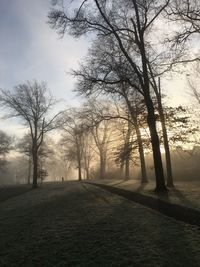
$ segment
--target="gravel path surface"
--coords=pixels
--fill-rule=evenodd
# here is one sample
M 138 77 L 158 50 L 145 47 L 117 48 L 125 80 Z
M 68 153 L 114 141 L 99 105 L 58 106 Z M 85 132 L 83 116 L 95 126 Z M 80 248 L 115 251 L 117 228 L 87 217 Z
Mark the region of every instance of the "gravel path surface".
M 64 183 L 44 185 L 43 187 L 12 198 L 0 203 L 0 267 L 8 267 L 17 266 L 21 267 L 76 266 L 94 267 L 99 266 L 105 267 L 110 266 L 136 266 L 169 267 L 200 266 L 200 229 L 196 227 L 169 218 L 159 213 L 93 186 L 92 185 L 75 182 L 68 182 Z

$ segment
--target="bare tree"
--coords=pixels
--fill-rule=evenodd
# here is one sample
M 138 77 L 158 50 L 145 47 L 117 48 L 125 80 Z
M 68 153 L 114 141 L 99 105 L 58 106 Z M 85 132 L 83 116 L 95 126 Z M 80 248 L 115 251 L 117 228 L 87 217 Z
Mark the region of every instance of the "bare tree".
M 178 23 L 179 25 L 179 29 L 176 33 L 174 37 L 174 41 L 177 43 L 183 43 L 189 40 L 190 37 L 196 34 L 200 34 L 200 4 L 199 0 L 172 0 L 169 6 L 169 8 L 167 12 L 170 17 L 170 19 Z
M 16 147 L 18 151 L 28 157 L 28 176 L 27 183 L 30 184 L 31 182 L 32 164 L 33 166 L 32 159 L 32 141 L 31 134 L 26 134 L 17 142 Z M 43 168 L 44 163 L 47 158 L 53 155 L 54 151 L 53 150 L 49 145 L 50 141 L 47 137 L 42 143 L 38 151 L 38 172 L 41 173 L 41 171 Z M 40 178 L 39 175 L 38 178 Z
M 191 71 L 187 74 L 187 78 L 188 84 L 190 90 L 190 94 L 197 102 L 200 106 L 200 91 L 199 87 L 200 77 L 200 67 L 198 62 L 197 64 L 193 64 Z
M 170 63 L 170 67 L 175 67 L 176 70 L 188 63 L 199 62 L 200 60 L 199 52 L 196 48 L 197 38 L 199 38 L 200 30 L 200 2 L 197 0 L 171 0 L 166 12 L 168 19 L 172 22 L 174 27 L 171 27 L 171 31 L 166 41 L 171 44 L 171 48 L 175 48 L 176 51 L 181 51 L 179 57 Z
M 158 18 L 169 4 L 170 0 L 166 0 L 158 1 L 154 0 L 142 1 L 137 0 L 117 1 L 112 0 L 108 1 L 102 0 L 84 0 L 79 3 L 74 1 L 72 3 L 68 8 L 71 12 L 71 14 L 67 13 L 65 9 L 53 9 L 49 14 L 49 21 L 53 28 L 57 29 L 63 36 L 67 31 L 74 36 L 77 37 L 89 32 L 95 32 L 102 36 L 102 42 L 103 40 L 103 36 L 112 36 L 115 40 L 119 48 L 123 54 L 132 71 L 132 72 L 140 86 L 139 88 L 136 83 L 135 88 L 143 95 L 148 113 L 147 121 L 149 126 L 152 146 L 156 178 L 156 191 L 166 191 L 160 148 L 159 140 L 156 127 L 156 118 L 150 90 L 150 84 L 149 65 L 156 57 L 154 50 L 152 54 L 148 50 L 150 47 L 149 35 L 150 29 Z M 75 8 L 73 4 L 77 4 Z
M 122 143 L 117 146 L 117 152 L 116 150 L 115 155 L 116 159 L 115 160 L 117 163 L 120 162 L 120 168 L 122 178 L 123 176 L 123 169 L 125 169 L 124 176 L 124 180 L 129 180 L 130 178 L 130 163 L 132 151 L 132 138 L 133 126 L 130 120 L 128 120 L 124 122 L 118 121 L 120 124 L 119 131 L 121 132 L 122 138 Z
M 21 118 L 25 125 L 25 126 L 29 128 L 31 137 L 31 150 L 33 165 L 33 188 L 37 188 L 38 176 L 38 164 L 39 150 L 43 142 L 44 136 L 45 134 L 56 127 L 57 127 L 55 120 L 58 114 L 49 119 L 47 116 L 50 109 L 55 103 L 55 101 L 48 91 L 45 83 L 39 83 L 36 81 L 21 84 L 15 87 L 13 92 L 8 90 L 0 90 L 0 101 L 4 108 L 7 108 L 10 112 L 8 117 L 17 117 Z
M 22 139 L 20 139 L 16 146 L 17 150 L 20 150 L 18 151 L 24 154 L 28 157 L 28 172 L 27 183 L 30 184 L 31 182 L 31 176 L 32 160 L 32 142 L 30 134 L 26 134 Z
M 132 94 L 132 96 L 131 98 L 127 97 L 128 95 L 129 94 L 125 94 L 125 99 L 128 109 L 130 113 L 132 123 L 135 129 L 137 140 L 138 145 L 138 149 L 140 160 L 141 169 L 142 177 L 141 181 L 142 183 L 146 183 L 148 182 L 146 170 L 146 166 L 144 152 L 143 142 L 140 128 L 142 123 L 141 122 L 141 116 L 142 118 L 145 116 L 144 105 L 142 105 L 141 100 L 142 99 L 138 98 L 137 94 Z
M 11 147 L 13 140 L 11 137 L 4 132 L 0 130 L 0 167 L 2 167 L 5 163 L 5 158 L 6 154 L 8 154 L 11 148 Z
M 111 141 L 111 136 L 114 132 L 112 122 L 105 117 L 105 113 L 106 114 L 108 115 L 110 108 L 111 110 L 110 103 L 106 101 L 102 102 L 98 101 L 94 99 L 89 99 L 84 105 L 82 111 L 81 109 L 80 117 L 88 131 L 92 136 L 96 147 L 96 151 L 99 157 L 99 176 L 101 179 L 105 178 L 107 162 L 109 145 Z
M 165 153 L 166 166 L 167 182 L 167 186 L 170 187 L 174 187 L 172 169 L 171 158 L 170 151 L 168 134 L 166 124 L 166 119 L 165 112 L 162 101 L 163 101 L 162 97 L 161 82 L 160 77 L 158 77 L 158 84 L 154 78 L 154 76 L 152 76 L 152 86 L 154 90 L 156 97 L 159 116 L 162 130 L 163 141 L 164 145 Z
M 132 129 L 130 121 L 128 119 L 127 127 L 128 125 L 125 137 L 124 149 L 125 155 L 125 180 L 129 180 L 130 178 L 130 171 L 129 173 L 130 161 L 131 147 L 130 143 L 131 145 L 131 135 Z
M 87 132 L 84 132 L 83 140 L 84 144 L 83 153 L 83 164 L 85 172 L 85 179 L 90 179 L 90 172 L 92 160 L 94 157 L 94 150 L 92 146 L 92 135 L 90 131 L 85 131 Z
M 78 180 L 81 181 L 82 179 L 82 165 L 84 146 L 84 136 L 85 128 L 80 118 L 78 112 L 74 109 L 72 108 L 63 112 L 62 118 L 60 120 L 60 127 L 64 134 L 62 143 L 64 144 L 65 143 L 68 148 L 67 150 L 68 156 L 71 160 L 75 160 L 77 162 L 78 174 Z
M 166 11 L 168 17 L 174 24 L 174 29 L 176 30 L 171 29 L 170 37 L 167 38 L 167 42 L 171 43 L 171 47 L 175 47 L 175 50 L 180 52 L 179 56 L 174 60 L 169 63 L 170 67 L 169 69 L 174 66 L 177 67 L 177 66 L 182 67 L 184 64 L 196 62 L 200 60 L 199 54 L 193 53 L 192 47 L 194 47 L 195 39 L 200 33 L 200 2 L 197 0 L 171 0 Z M 163 132 L 163 136 L 165 151 L 167 175 L 167 185 L 173 188 L 173 180 L 171 162 L 167 130 L 166 132 L 165 118 L 164 120 L 165 114 L 162 105 L 162 100 L 160 86 L 160 78 L 157 83 L 153 77 L 152 82 L 152 86 L 154 89 L 157 98 L 158 104 L 158 108 Z M 192 83 L 188 80 L 190 86 L 196 99 L 198 100 L 198 90 L 195 89 Z
M 126 63 L 124 58 L 121 54 L 119 50 L 113 45 L 113 41 L 109 38 L 108 42 L 102 44 L 99 39 L 95 44 L 95 46 L 90 49 L 90 55 L 86 59 L 85 63 L 81 65 L 81 69 L 78 71 L 74 71 L 73 73 L 78 79 L 77 89 L 79 93 L 83 93 L 87 95 L 103 93 L 109 95 L 117 97 L 120 102 L 123 102 L 130 115 L 131 122 L 134 126 L 136 132 L 138 144 L 138 150 L 140 158 L 142 177 L 142 182 L 147 182 L 147 177 L 146 170 L 144 153 L 140 128 L 139 118 L 146 116 L 146 113 L 144 105 L 144 101 L 142 102 L 143 97 L 141 97 L 135 88 L 136 81 L 134 81 L 135 78 L 130 71 L 130 66 Z M 104 117 L 109 118 L 108 114 L 105 114 Z M 110 118 L 113 117 L 111 114 Z M 116 113 L 114 117 L 115 117 L 116 119 Z M 140 87 L 138 84 L 138 88 Z
M 111 133 L 110 126 L 108 121 L 102 121 L 102 122 L 94 126 L 92 130 L 92 134 L 95 141 L 96 147 L 97 147 L 100 160 L 100 174 L 99 172 L 100 179 L 105 179 L 107 160 L 108 146 L 110 141 Z
M 11 137 L 4 132 L 0 130 L 0 155 L 4 155 L 8 153 L 10 151 L 12 142 L 14 140 Z

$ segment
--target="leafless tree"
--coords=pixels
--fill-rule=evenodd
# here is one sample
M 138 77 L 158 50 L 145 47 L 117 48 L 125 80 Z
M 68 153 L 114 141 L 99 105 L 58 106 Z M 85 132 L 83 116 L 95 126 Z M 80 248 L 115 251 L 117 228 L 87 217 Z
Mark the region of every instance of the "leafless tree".
M 180 27 L 179 28 L 174 37 L 174 41 L 176 41 L 176 43 L 183 43 L 189 40 L 190 37 L 196 34 L 200 34 L 200 2 L 197 0 L 172 0 L 169 6 L 169 8 L 167 12 L 170 17 L 170 19 L 178 23 Z
M 73 74 L 78 78 L 77 91 L 82 94 L 83 93 L 90 95 L 91 94 L 99 94 L 99 92 L 109 95 L 116 96 L 124 103 L 130 115 L 131 122 L 134 126 L 136 132 L 138 144 L 138 149 L 140 157 L 141 168 L 142 174 L 142 182 L 147 182 L 147 177 L 145 164 L 144 153 L 140 128 L 139 122 L 138 118 L 144 116 L 144 100 L 142 105 L 141 105 L 143 97 L 135 90 L 136 81 L 134 81 L 135 78 L 130 71 L 130 66 L 126 64 L 123 57 L 119 51 L 113 46 L 112 40 L 108 40 L 108 42 L 103 44 L 98 41 L 95 45 L 90 51 L 91 52 L 89 56 L 81 67 L 79 71 L 74 71 Z M 108 118 L 108 114 L 106 114 L 107 120 Z M 113 48 L 110 50 L 110 46 Z M 113 118 L 112 114 L 110 117 Z M 116 113 L 114 117 L 116 118 Z
M 90 174 L 91 165 L 92 161 L 94 158 L 94 154 L 93 143 L 91 131 L 86 130 L 88 131 L 84 132 L 83 140 L 84 144 L 83 153 L 83 165 L 85 172 L 85 178 L 86 180 L 90 179 L 91 175 Z
M 146 166 L 144 153 L 143 140 L 140 128 L 141 128 L 142 124 L 143 124 L 141 118 L 143 119 L 145 116 L 144 106 L 141 101 L 141 98 L 137 96 L 139 95 L 137 93 L 133 93 L 131 98 L 127 96 L 129 95 L 127 93 L 125 96 L 125 100 L 131 119 L 132 124 L 134 127 L 136 134 L 137 139 L 138 149 L 140 160 L 141 169 L 142 177 L 141 181 L 142 183 L 146 183 L 148 182 L 146 170 Z
M 68 158 L 77 162 L 78 174 L 78 180 L 81 181 L 82 179 L 83 158 L 84 144 L 84 139 L 85 127 L 82 122 L 82 121 L 79 117 L 78 111 L 72 108 L 67 110 L 62 114 L 62 118 L 60 118 L 60 127 L 64 134 L 63 135 L 63 141 L 62 141 L 68 148 Z
M 114 129 L 117 122 L 122 126 L 122 121 L 125 121 L 127 127 L 122 127 L 124 144 L 124 148 L 122 153 L 124 158 L 121 162 L 123 166 L 124 161 L 125 159 L 126 172 L 126 176 L 128 180 L 129 174 L 129 162 L 131 157 L 132 149 L 132 136 L 133 128 L 136 133 L 136 140 L 133 142 L 138 144 L 133 146 L 138 148 L 140 158 L 142 178 L 141 181 L 143 183 L 147 182 L 147 178 L 143 145 L 141 133 L 140 128 L 143 124 L 139 117 L 143 117 L 143 113 L 144 105 L 139 105 L 139 100 L 134 97 L 130 97 L 127 90 L 125 90 L 124 86 L 119 86 L 120 84 L 113 86 L 113 88 L 118 96 L 118 100 L 112 101 L 98 101 L 92 98 L 87 103 L 87 107 L 85 113 L 85 117 L 88 117 L 86 124 L 89 122 L 90 128 L 95 127 L 101 122 L 106 121 L 111 122 L 109 127 Z M 126 95 L 122 99 L 120 98 L 121 94 Z M 112 136 L 116 135 L 116 131 L 113 131 Z M 105 86 L 105 91 L 107 88 Z M 119 149 L 116 150 L 119 151 Z
M 32 160 L 32 142 L 30 134 L 26 134 L 23 138 L 18 141 L 16 147 L 18 151 L 24 154 L 28 157 L 28 176 L 27 183 L 30 184 L 31 182 L 31 176 Z
M 0 130 L 0 167 L 2 167 L 5 163 L 5 158 L 6 154 L 8 154 L 11 149 L 13 141 L 13 138 L 8 135 L 4 132 Z
M 67 32 L 77 37 L 90 32 L 95 32 L 101 36 L 104 43 L 104 36 L 112 36 L 125 58 L 131 69 L 137 83 L 134 87 L 143 95 L 147 109 L 148 115 L 147 121 L 149 126 L 151 138 L 156 178 L 156 191 L 166 191 L 160 148 L 159 139 L 156 127 L 156 118 L 153 104 L 151 96 L 150 83 L 149 66 L 156 58 L 155 51 L 150 54 L 150 40 L 149 35 L 151 32 L 150 30 L 156 20 L 160 17 L 162 13 L 169 4 L 170 0 L 164 0 L 160 1 L 152 0 L 142 1 L 136 0 L 116 1 L 112 0 L 108 1 L 102 0 L 86 0 L 82 1 L 74 1 L 69 4 L 67 10 L 54 8 L 49 14 L 49 21 L 53 28 L 57 29 L 62 36 Z M 70 12 L 66 13 L 68 9 Z M 140 86 L 138 87 L 138 82 Z
M 152 86 L 154 90 L 156 98 L 157 105 L 159 116 L 160 121 L 162 130 L 162 134 L 165 152 L 166 168 L 167 182 L 167 186 L 170 187 L 174 187 L 173 177 L 172 170 L 171 158 L 170 151 L 168 134 L 166 124 L 166 120 L 165 111 L 163 105 L 162 93 L 161 86 L 161 81 L 159 76 L 158 81 L 158 82 L 155 80 L 153 74 L 152 76 Z
M 31 150 L 33 165 L 33 188 L 37 188 L 38 176 L 38 163 L 39 151 L 44 139 L 44 135 L 51 130 L 56 128 L 57 126 L 55 121 L 58 114 L 49 119 L 48 117 L 48 113 L 53 105 L 55 104 L 55 101 L 48 91 L 45 82 L 40 83 L 36 81 L 32 81 L 34 82 L 29 82 L 16 86 L 13 91 L 5 90 L 1 89 L 0 94 L 0 101 L 3 107 L 10 111 L 8 117 L 19 117 L 24 122 L 25 126 L 29 128 L 30 132 L 31 140 Z
M 193 67 L 192 65 L 191 69 L 187 75 L 187 80 L 189 89 L 189 93 L 197 102 L 200 106 L 200 91 L 199 87 L 200 77 L 200 68 L 199 63 L 194 64 L 193 62 Z
M 100 160 L 100 171 L 99 175 L 100 179 L 104 179 L 105 178 L 107 163 L 108 145 L 109 145 L 111 134 L 110 125 L 108 121 L 102 121 L 102 122 L 98 124 L 93 127 L 92 132 L 93 137 L 95 141 L 96 147 L 97 147 Z
M 23 154 L 28 157 L 28 176 L 27 183 L 30 184 L 31 182 L 32 164 L 33 166 L 32 159 L 32 139 L 30 134 L 25 134 L 21 139 L 17 141 L 16 147 L 17 151 Z M 42 143 L 38 151 L 38 169 L 40 173 L 43 168 L 44 163 L 46 159 L 52 156 L 54 152 L 52 148 L 50 148 L 49 144 L 50 142 L 49 138 L 46 137 L 44 141 Z
M 115 154 L 116 159 L 115 159 L 117 163 L 120 163 L 120 176 L 123 177 L 124 175 L 124 180 L 129 180 L 130 178 L 130 163 L 132 151 L 132 140 L 133 126 L 131 122 L 128 117 L 128 120 L 122 120 L 124 121 L 118 120 L 119 125 L 118 130 L 120 131 L 121 135 L 121 143 L 117 145 L 117 148 Z M 123 176 L 123 171 L 125 168 L 124 174 Z M 116 122 L 116 126 L 117 128 L 117 124 Z
M 84 105 L 84 109 L 82 113 L 82 117 L 84 120 L 84 124 L 86 125 L 94 140 L 97 150 L 96 150 L 99 157 L 99 175 L 100 179 L 105 179 L 107 160 L 108 152 L 108 148 L 110 143 L 110 139 L 113 132 L 113 129 L 109 120 L 104 120 L 104 115 L 102 115 L 106 113 L 106 110 L 108 110 L 111 108 L 106 104 L 108 103 L 104 103 L 103 108 L 102 107 L 99 102 L 95 101 L 89 101 Z
M 169 20 L 173 23 L 171 28 L 171 32 L 169 36 L 166 40 L 171 44 L 171 47 L 175 47 L 176 50 L 183 51 L 180 53 L 180 57 L 170 63 L 170 67 L 175 66 L 175 68 L 179 67 L 184 66 L 189 63 L 199 62 L 200 58 L 199 53 L 196 48 L 197 38 L 199 38 L 200 30 L 200 2 L 197 0 L 171 0 L 166 11 L 167 16 Z

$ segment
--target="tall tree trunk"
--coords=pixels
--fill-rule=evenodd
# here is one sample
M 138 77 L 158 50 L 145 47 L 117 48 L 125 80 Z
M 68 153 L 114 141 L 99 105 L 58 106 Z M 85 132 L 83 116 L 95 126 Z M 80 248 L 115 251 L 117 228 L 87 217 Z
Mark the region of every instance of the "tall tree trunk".
M 130 158 L 131 157 L 127 156 L 125 162 L 125 179 L 126 181 L 130 179 Z
M 90 166 L 89 161 L 85 155 L 84 160 L 84 161 L 85 175 L 86 173 L 85 177 L 86 175 L 85 179 L 88 180 L 89 180 L 89 174 L 90 176 L 89 172 Z
M 37 141 L 38 133 L 37 125 L 37 121 L 35 121 L 34 124 L 34 136 L 32 136 L 32 150 L 33 166 L 33 182 L 32 186 L 33 188 L 37 188 L 38 184 L 38 145 Z
M 130 152 L 131 154 L 130 145 L 131 129 L 131 124 L 129 120 L 128 121 L 128 128 L 126 133 L 125 144 L 125 151 L 126 155 L 125 160 L 125 180 L 129 180 L 130 178 Z
M 86 180 L 89 180 L 89 176 L 90 176 L 89 172 L 89 168 L 87 166 L 85 170 L 86 170 Z
M 163 168 L 161 155 L 160 148 L 160 144 L 158 135 L 156 127 L 156 118 L 155 116 L 153 104 L 151 99 L 150 98 L 145 101 L 147 101 L 147 105 L 148 115 L 147 122 L 149 127 L 151 139 L 152 148 L 153 152 L 153 157 L 155 170 L 156 182 L 156 187 L 155 191 L 159 192 L 163 192 L 167 191 L 167 189 L 165 183 Z
M 167 176 L 167 186 L 170 187 L 174 187 L 172 171 L 171 159 L 170 152 L 169 144 L 168 139 L 167 131 L 165 122 L 165 118 L 163 108 L 161 95 L 160 80 L 159 78 L 159 93 L 156 89 L 156 94 L 158 103 L 158 107 L 160 118 L 163 135 L 163 139 L 165 151 L 166 166 Z
M 80 148 L 81 150 L 80 146 L 81 147 L 80 143 L 81 143 L 79 139 L 77 137 L 76 140 L 76 150 L 77 156 L 76 154 L 77 159 L 78 171 L 78 180 L 81 181 L 82 179 L 82 161 L 81 163 L 82 159 L 82 154 Z
M 81 161 L 80 157 L 78 155 L 78 180 L 81 181 L 82 179 L 82 174 Z
M 79 163 L 78 170 L 78 180 L 81 181 L 82 179 L 81 165 Z
M 34 150 L 33 155 L 33 182 L 32 186 L 33 188 L 37 188 L 38 172 L 38 157 L 37 150 L 38 149 Z
M 140 158 L 141 172 L 141 183 L 146 183 L 148 182 L 146 170 L 146 165 L 145 161 L 143 145 L 141 135 L 140 129 L 138 124 L 137 119 L 135 116 L 132 116 L 134 121 L 134 125 L 136 132 L 138 147 L 139 154 Z
M 89 180 L 90 172 L 89 173 L 90 167 L 90 161 L 85 152 L 84 154 L 84 163 L 85 175 L 85 179 L 88 180 Z
M 133 122 L 135 130 L 136 130 L 137 141 L 138 145 L 138 150 L 140 159 L 141 175 L 141 183 L 146 183 L 148 182 L 146 170 L 146 166 L 144 154 L 143 143 L 142 141 L 140 129 L 138 124 L 137 117 L 138 115 L 136 110 L 134 111 L 132 106 L 131 105 L 131 104 L 127 97 L 125 97 L 126 102 L 130 113 L 131 114 L 131 118 Z
M 162 108 L 160 107 L 159 106 L 159 111 L 161 123 L 163 135 L 163 139 L 165 151 L 166 166 L 167 176 L 167 186 L 172 187 L 174 186 L 173 181 L 172 168 L 171 163 L 171 159 L 169 145 L 167 132 L 165 123 L 165 119 Z
M 157 131 L 156 124 L 156 119 L 155 112 L 153 104 L 150 93 L 150 84 L 148 70 L 148 63 L 146 55 L 144 37 L 144 33 L 141 29 L 140 26 L 139 15 L 137 7 L 137 5 L 135 2 L 136 12 L 137 10 L 136 15 L 138 19 L 139 34 L 140 40 L 140 44 L 139 48 L 140 48 L 142 64 L 143 74 L 143 83 L 142 85 L 144 94 L 144 98 L 147 109 L 148 114 L 147 121 L 149 128 L 150 132 L 153 155 L 155 171 L 156 181 L 156 186 L 155 191 L 158 192 L 166 192 L 167 190 L 165 183 L 161 153 L 160 148 L 160 143 Z
M 125 179 L 124 174 L 124 161 L 122 161 L 120 165 L 120 178 Z
M 100 155 L 100 179 L 104 179 L 105 178 L 106 168 L 106 157 L 104 155 Z
M 32 163 L 31 159 L 31 155 L 29 155 L 28 164 L 28 179 L 27 182 L 29 186 L 31 182 L 31 163 Z

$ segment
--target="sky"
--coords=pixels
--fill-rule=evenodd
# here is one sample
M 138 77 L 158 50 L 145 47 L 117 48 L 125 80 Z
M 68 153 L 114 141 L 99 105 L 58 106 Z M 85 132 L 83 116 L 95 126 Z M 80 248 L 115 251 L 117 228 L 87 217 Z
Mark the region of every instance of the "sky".
M 35 79 L 39 81 L 46 81 L 49 89 L 56 98 L 64 100 L 59 104 L 58 108 L 61 109 L 68 105 L 76 105 L 80 101 L 72 91 L 74 87 L 75 81 L 69 73 L 71 69 L 77 69 L 79 61 L 86 55 L 89 45 L 89 41 L 85 38 L 76 40 L 66 34 L 62 40 L 53 29 L 51 29 L 47 23 L 47 14 L 51 7 L 51 0 L 0 0 L 0 34 L 1 38 L 0 49 L 0 88 L 12 90 L 14 86 L 27 81 Z M 182 94 L 177 88 L 185 88 L 185 77 L 174 79 L 169 79 L 163 82 L 163 86 L 170 92 L 170 101 L 175 104 L 184 102 L 186 98 L 184 91 Z M 5 131 L 9 134 L 21 135 L 24 130 L 24 128 L 20 121 L 13 119 L 5 120 L 0 115 L 0 129 Z
M 72 91 L 75 81 L 71 75 L 67 74 L 72 69 L 76 69 L 81 59 L 86 55 L 89 42 L 84 38 L 76 40 L 69 36 L 65 36 L 61 39 L 54 30 L 51 29 L 47 23 L 47 16 L 48 12 L 51 7 L 51 0 L 0 0 L 0 34 L 1 38 L 0 51 L 0 88 L 12 90 L 14 86 L 27 81 L 35 79 L 39 81 L 46 81 L 49 89 L 56 98 L 64 100 L 59 105 L 60 108 L 69 105 L 76 105 L 79 100 Z M 5 120 L 0 118 L 0 129 L 4 130 L 11 134 L 20 134 L 24 128 L 19 122 L 13 119 Z

